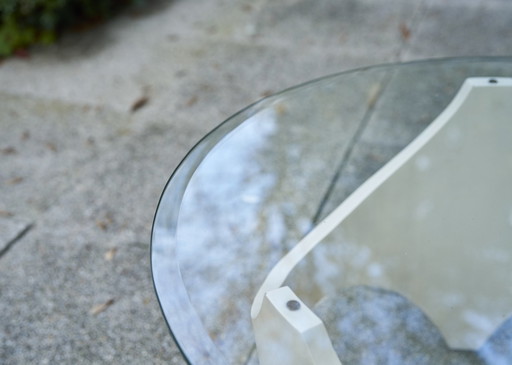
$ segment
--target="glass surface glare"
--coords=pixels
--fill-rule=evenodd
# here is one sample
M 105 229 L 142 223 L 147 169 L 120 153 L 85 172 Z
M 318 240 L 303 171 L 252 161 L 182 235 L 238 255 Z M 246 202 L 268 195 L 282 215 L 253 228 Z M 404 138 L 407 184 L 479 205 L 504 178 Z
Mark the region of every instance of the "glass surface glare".
M 380 66 L 334 75 L 299 86 L 262 100 L 230 118 L 201 141 L 182 162 L 167 184 L 158 207 L 153 228 L 151 257 L 154 284 L 166 321 L 189 364 L 257 364 L 250 318 L 250 308 L 255 294 L 268 272 L 310 229 L 344 200 L 354 190 L 402 149 L 444 110 L 466 78 L 477 76 L 512 77 L 512 58 L 494 59 L 455 59 Z M 502 339 L 512 337 L 512 325 L 506 321 L 477 353 L 449 349 L 437 329 L 412 302 L 396 293 L 372 287 L 358 286 L 357 270 L 346 272 L 354 286 L 344 290 L 334 303 L 329 286 L 339 273 L 338 269 L 317 260 L 329 256 L 334 245 L 320 245 L 309 259 L 301 263 L 287 283 L 326 323 L 338 323 L 327 327 L 332 338 L 351 331 L 352 351 L 346 343 L 335 346 L 344 365 L 361 364 L 392 356 L 391 352 L 407 343 L 406 335 L 400 344 L 394 334 L 405 329 L 422 335 L 405 357 L 398 356 L 393 363 L 422 363 L 499 364 L 512 362 L 512 345 Z M 364 267 L 367 275 L 378 278 L 383 269 L 366 248 L 345 243 L 343 251 L 354 268 Z M 360 328 L 362 315 L 375 322 L 372 326 Z M 395 319 L 399 313 L 406 313 L 407 321 Z M 397 251 L 397 260 L 407 260 L 406 255 Z M 404 265 L 404 270 L 415 270 L 411 265 Z M 472 318 L 479 321 L 485 326 L 485 318 Z

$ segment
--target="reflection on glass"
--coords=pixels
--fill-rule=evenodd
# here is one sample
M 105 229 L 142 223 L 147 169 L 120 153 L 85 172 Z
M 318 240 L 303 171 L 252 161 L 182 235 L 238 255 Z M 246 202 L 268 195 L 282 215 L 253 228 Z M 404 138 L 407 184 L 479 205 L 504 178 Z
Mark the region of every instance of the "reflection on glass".
M 372 68 L 334 76 L 295 88 L 267 99 L 237 115 L 200 143 L 172 178 L 163 196 L 155 222 L 152 246 L 153 274 L 158 295 L 167 320 L 186 358 L 193 364 L 257 364 L 250 318 L 250 307 L 255 294 L 268 272 L 283 255 L 362 183 L 398 152 L 435 119 L 451 100 L 464 80 L 471 76 L 512 76 L 512 63 L 508 60 L 452 60 Z M 499 364 L 500 357 L 509 364 L 512 350 L 501 336 L 483 346 L 478 355 L 453 351 L 446 346 L 437 346 L 442 342 L 437 328 L 415 305 L 400 293 L 389 290 L 386 263 L 381 260 L 379 250 L 362 246 L 347 238 L 332 236 L 333 245 L 319 245 L 309 259 L 301 263 L 287 283 L 326 323 L 337 324 L 329 329 L 331 335 L 352 333 L 335 349 L 348 354 L 349 360 L 343 365 L 381 363 L 374 359 L 384 352 L 392 359 L 388 341 L 398 340 L 393 336 L 401 327 L 418 334 L 416 357 L 397 355 L 397 362 L 421 364 L 421 352 L 432 353 L 438 347 L 439 355 L 433 363 L 450 363 L 447 356 L 452 356 L 451 364 L 478 363 Z M 396 267 L 407 275 L 416 268 L 397 254 Z M 184 309 L 197 315 L 200 324 L 190 320 L 188 328 L 179 317 Z M 169 238 L 165 243 L 154 238 L 159 226 L 166 228 Z M 176 301 L 163 299 L 162 291 L 176 286 Z M 175 266 L 167 264 L 168 270 L 155 270 L 171 254 Z M 352 285 L 341 290 L 337 282 L 340 274 Z M 456 303 L 458 298 L 445 293 L 445 303 Z M 430 207 L 426 204 L 418 209 L 418 214 L 428 214 Z M 210 346 L 214 346 L 220 356 L 210 356 Z M 371 287 L 363 286 L 367 278 L 371 278 Z M 512 337 L 508 328 L 502 328 L 502 332 Z M 337 293 L 335 303 L 329 293 Z M 171 206 L 176 214 L 167 214 Z

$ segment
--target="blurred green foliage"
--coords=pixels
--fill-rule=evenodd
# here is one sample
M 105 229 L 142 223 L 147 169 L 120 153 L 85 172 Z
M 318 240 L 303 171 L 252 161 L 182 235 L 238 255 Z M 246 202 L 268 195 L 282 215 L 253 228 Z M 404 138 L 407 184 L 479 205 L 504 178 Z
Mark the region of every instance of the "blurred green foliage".
M 140 5 L 145 0 L 0 0 L 0 57 L 9 55 L 15 51 L 36 43 L 45 44 L 54 42 L 57 37 L 63 30 L 75 27 L 83 27 L 103 21 L 113 15 L 121 9 L 131 4 Z

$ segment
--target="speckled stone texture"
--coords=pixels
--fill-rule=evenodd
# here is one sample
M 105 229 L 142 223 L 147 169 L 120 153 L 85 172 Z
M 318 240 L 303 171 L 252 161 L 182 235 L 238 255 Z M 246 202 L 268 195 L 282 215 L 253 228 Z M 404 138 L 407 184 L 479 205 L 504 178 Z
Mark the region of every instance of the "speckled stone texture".
M 477 353 L 449 349 L 441 334 L 433 322 L 416 306 L 406 298 L 395 292 L 387 290 L 365 286 L 355 286 L 341 291 L 335 296 L 326 297 L 316 305 L 314 309 L 317 314 L 324 322 L 336 352 L 344 365 L 399 365 L 404 364 L 427 365 L 437 364 L 454 365 L 480 365 L 487 364 Z

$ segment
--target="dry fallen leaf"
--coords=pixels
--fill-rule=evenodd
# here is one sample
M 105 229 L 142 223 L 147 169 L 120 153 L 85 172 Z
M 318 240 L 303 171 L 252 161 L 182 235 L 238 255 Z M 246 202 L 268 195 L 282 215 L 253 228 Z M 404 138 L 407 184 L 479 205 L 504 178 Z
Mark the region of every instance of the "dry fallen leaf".
M 28 131 L 24 131 L 22 134 L 20 139 L 23 141 L 28 140 L 30 137 L 30 132 Z
M 15 185 L 21 183 L 23 181 L 23 177 L 18 177 L 20 176 L 12 178 L 7 181 L 7 184 L 11 185 Z
M 106 230 L 107 230 L 111 223 L 112 225 L 113 221 L 113 218 L 111 213 L 106 213 L 105 218 L 102 220 L 100 220 L 96 221 L 96 225 L 101 229 L 105 231 Z
M 105 260 L 110 261 L 113 259 L 117 252 L 117 247 L 113 247 L 107 251 L 106 252 L 104 256 Z
M 50 151 L 54 152 L 57 152 L 57 147 L 54 143 L 48 142 L 47 144 L 46 142 L 46 146 Z
M 193 96 L 186 102 L 186 106 L 190 107 L 197 103 L 198 99 L 198 96 L 194 95 L 196 96 Z
M 135 112 L 146 105 L 148 103 L 149 99 L 147 96 L 142 96 L 133 103 L 131 107 L 131 112 L 133 113 Z
M 411 35 L 411 31 L 409 27 L 405 24 L 403 22 L 400 26 L 400 32 L 403 40 L 405 40 L 405 41 L 409 39 Z
M 103 221 L 97 221 L 96 223 L 99 228 L 105 231 L 108 227 L 108 226 L 107 222 Z
M 1 149 L 1 153 L 5 155 L 8 155 L 17 154 L 17 150 L 13 147 L 8 147 Z
M 15 215 L 11 212 L 3 210 L 0 210 L 0 217 L 11 217 Z
M 267 90 L 263 91 L 260 95 L 262 97 L 266 97 L 271 96 L 274 92 L 271 90 Z
M 104 303 L 96 305 L 91 308 L 90 313 L 92 315 L 96 315 L 104 311 L 114 303 L 114 298 L 112 298 L 110 299 Z

